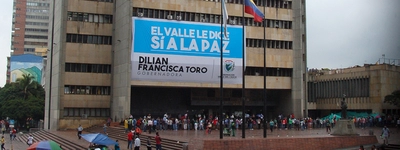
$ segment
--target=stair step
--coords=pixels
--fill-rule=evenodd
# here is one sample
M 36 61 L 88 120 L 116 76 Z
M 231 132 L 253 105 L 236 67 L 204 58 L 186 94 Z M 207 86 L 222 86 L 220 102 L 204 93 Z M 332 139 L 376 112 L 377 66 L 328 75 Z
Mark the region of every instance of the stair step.
M 32 135 L 34 138 L 34 142 L 37 142 L 47 140 L 51 140 L 61 145 L 63 149 L 79 150 L 86 149 L 86 148 L 76 144 L 63 138 L 53 134 L 44 130 L 40 130 L 42 131 L 39 131 L 31 133 L 18 136 L 18 134 L 16 140 L 18 140 L 24 143 L 26 142 L 29 135 Z
M 117 139 L 121 141 L 127 141 L 127 133 L 125 133 L 125 129 L 123 127 L 119 126 L 120 127 L 111 127 L 107 129 L 107 132 L 109 137 Z M 181 150 L 182 148 L 182 143 L 177 143 L 177 141 L 176 140 L 168 139 L 163 138 L 162 145 L 163 149 L 168 150 Z M 148 136 L 151 140 L 150 141 L 152 148 L 155 148 L 155 143 L 154 136 L 151 136 L 142 134 L 140 136 L 142 140 L 142 145 L 146 146 Z M 84 131 L 95 133 L 102 133 L 103 131 L 102 127 L 98 127 L 96 128 L 94 127 Z

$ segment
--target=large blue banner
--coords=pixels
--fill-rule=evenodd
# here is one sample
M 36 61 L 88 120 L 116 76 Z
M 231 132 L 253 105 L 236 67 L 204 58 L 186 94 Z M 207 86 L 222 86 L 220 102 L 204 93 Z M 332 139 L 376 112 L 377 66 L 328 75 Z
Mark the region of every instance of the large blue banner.
M 220 75 L 220 54 L 222 48 L 223 56 L 224 80 L 227 83 L 241 83 L 242 73 L 242 62 L 243 56 L 242 52 L 243 36 L 243 28 L 240 26 L 228 26 L 227 33 L 221 32 L 220 24 L 214 24 L 195 22 L 141 18 L 133 17 L 133 29 L 132 54 L 131 58 L 132 64 L 132 80 L 144 80 L 190 82 L 213 82 L 218 83 Z M 221 46 L 221 34 L 223 43 Z

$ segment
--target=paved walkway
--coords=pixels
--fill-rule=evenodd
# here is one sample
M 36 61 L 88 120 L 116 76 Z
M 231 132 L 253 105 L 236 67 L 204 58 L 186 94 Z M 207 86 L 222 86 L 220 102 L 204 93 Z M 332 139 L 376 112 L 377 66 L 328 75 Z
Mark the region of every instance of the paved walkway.
M 5 135 L 6 145 L 5 143 L 5 148 L 8 150 L 26 150 L 28 147 L 29 146 L 25 143 L 21 142 L 17 140 L 10 140 L 9 134 L 5 134 L 4 137 Z
M 181 130 L 175 131 L 167 130 L 165 131 L 159 131 L 161 137 L 168 139 L 173 139 L 181 143 L 190 141 L 191 139 L 200 138 L 213 139 L 217 140 L 220 139 L 219 130 L 213 130 L 211 134 L 206 134 L 204 130 Z M 267 138 L 290 138 L 313 137 L 317 138 L 320 137 L 328 137 L 332 136 L 325 131 L 325 129 L 319 128 L 315 129 L 310 129 L 302 131 L 290 130 L 275 130 L 271 133 L 268 129 Z M 79 140 L 76 135 L 76 131 L 68 130 L 63 131 L 49 131 L 55 134 L 70 141 L 82 146 L 86 147 L 90 144 L 83 139 Z M 15 140 L 11 142 L 7 133 L 5 136 L 6 141 L 5 148 L 11 150 L 23 150 L 28 147 L 25 143 Z M 377 136 L 378 142 L 382 144 L 383 140 L 379 136 L 381 132 L 381 128 L 368 128 L 366 129 L 356 129 L 357 133 L 361 136 L 365 136 L 369 135 L 369 131 L 370 129 L 374 131 L 374 135 Z M 263 129 L 256 129 L 252 130 L 245 130 L 245 139 L 258 138 L 263 138 Z M 400 133 L 395 128 L 391 128 L 391 136 L 389 139 L 389 144 L 400 144 Z M 233 138 L 238 139 L 242 139 L 242 134 L 241 130 L 237 130 L 235 137 L 225 136 L 224 135 L 223 139 L 231 139 Z M 125 149 L 127 146 L 127 141 L 119 141 L 121 149 Z M 142 134 L 155 136 L 155 132 L 150 133 L 152 134 L 144 133 Z M 125 133 L 121 132 L 120 136 L 126 137 Z M 140 149 L 146 149 L 143 145 Z M 142 139 L 142 142 L 145 142 L 145 139 Z M 119 126 L 114 128 L 120 128 Z M 114 148 L 110 146 L 110 148 Z

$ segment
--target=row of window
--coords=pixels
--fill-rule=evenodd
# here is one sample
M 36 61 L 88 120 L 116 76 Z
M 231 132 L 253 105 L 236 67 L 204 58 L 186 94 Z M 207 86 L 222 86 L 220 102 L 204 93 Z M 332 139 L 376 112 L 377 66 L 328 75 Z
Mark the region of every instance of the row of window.
M 25 28 L 25 31 L 30 32 L 46 32 L 47 34 L 48 30 L 49 29 L 41 29 L 29 28 Z
M 293 43 L 292 41 L 288 41 L 272 40 L 265 40 L 266 48 L 283 49 L 293 49 Z M 263 39 L 254 39 L 246 38 L 246 46 L 249 47 L 255 47 L 259 48 L 264 47 Z
M 180 20 L 198 22 L 217 23 L 221 23 L 221 15 L 207 14 L 201 13 L 183 12 L 179 11 L 161 10 L 156 9 L 138 8 L 133 8 L 133 16 L 136 16 L 150 18 L 166 19 L 175 20 Z M 270 19 L 266 19 L 266 27 L 273 28 L 293 29 L 292 28 L 292 21 L 276 20 Z M 245 17 L 244 22 L 245 26 L 257 26 L 262 27 L 264 23 L 255 22 L 253 17 Z M 243 20 L 241 16 L 229 16 L 229 24 L 234 25 L 242 25 Z
M 369 97 L 369 85 L 370 81 L 369 78 L 355 78 L 357 79 L 336 80 L 330 81 L 326 81 L 308 82 L 308 101 L 311 102 L 316 102 L 318 98 L 319 99 L 330 98 L 341 98 L 345 93 L 346 97 Z
M 292 75 L 293 69 L 291 68 L 266 68 L 266 76 L 274 76 L 291 77 Z M 264 72 L 263 67 L 246 67 L 245 74 L 245 75 L 256 76 L 264 76 Z
M 24 24 L 29 25 L 42 26 L 48 26 L 49 24 L 50 23 L 38 22 L 27 22 Z
M 292 9 L 292 1 L 278 0 L 253 0 L 254 3 L 258 6 L 262 6 L 278 8 Z M 242 1 L 244 0 L 226 0 L 227 3 L 242 4 Z M 206 1 L 221 1 L 219 0 L 203 0 Z
M 92 95 L 110 95 L 110 90 L 111 90 L 110 86 L 89 86 L 71 85 L 65 85 L 64 88 L 64 94 L 75 94 Z
M 113 0 L 88 0 L 86 1 L 91 1 L 104 2 L 108 2 L 113 3 Z
M 110 109 L 108 108 L 64 108 L 63 112 L 63 116 L 66 117 L 80 117 L 84 118 L 89 117 L 109 117 L 110 115 Z
M 34 45 L 47 46 L 47 42 L 33 42 L 25 41 L 24 44 L 27 45 Z
M 35 52 L 35 48 L 24 48 L 24 52 Z
M 40 13 L 49 13 L 49 10 L 47 9 L 36 9 L 28 8 L 27 7 L 26 12 Z
M 50 4 L 48 3 L 43 3 L 31 2 L 27 2 L 26 5 L 29 6 L 37 6 L 50 7 Z
M 45 20 L 49 20 L 49 16 L 42 16 L 30 15 L 26 15 L 26 18 L 29 19 L 38 19 Z
M 44 36 L 34 35 L 25 35 L 25 38 L 40 39 L 48 39 L 48 36 Z
M 96 14 L 85 13 L 73 12 L 68 12 L 68 20 L 73 21 L 93 22 L 96 23 L 110 23 L 110 25 L 113 21 L 113 17 L 112 15 Z
M 65 71 L 68 72 L 78 72 L 95 73 L 111 73 L 111 65 L 105 64 L 89 64 L 71 63 L 66 63 L 65 66 Z
M 67 34 L 66 41 L 66 42 L 77 43 L 97 44 L 111 45 L 112 43 L 112 37 L 110 36 L 91 35 L 74 34 Z

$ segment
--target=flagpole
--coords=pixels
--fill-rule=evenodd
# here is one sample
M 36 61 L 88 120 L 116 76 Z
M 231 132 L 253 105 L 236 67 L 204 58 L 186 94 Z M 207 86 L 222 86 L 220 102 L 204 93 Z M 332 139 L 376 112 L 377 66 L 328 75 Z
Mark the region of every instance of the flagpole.
M 242 0 L 242 34 L 242 40 L 243 38 L 242 45 L 242 79 L 242 138 L 245 138 L 245 124 L 246 120 L 245 115 L 245 40 L 246 42 L 245 35 L 245 21 L 244 17 L 245 7 L 245 0 Z
M 263 86 L 263 99 L 264 103 L 263 110 L 263 137 L 266 138 L 267 136 L 267 127 L 266 120 L 267 122 L 266 115 L 267 117 L 266 109 L 267 111 L 266 105 L 267 101 L 266 86 L 266 33 L 265 35 L 266 29 L 266 20 L 265 13 L 266 1 L 264 0 L 263 3 L 264 10 L 263 27 L 264 31 L 263 32 L 264 36 L 263 43 L 263 49 L 264 53 L 263 62 L 263 77 L 264 81 Z
M 224 0 L 222 0 L 221 3 L 221 30 L 220 51 L 220 113 L 219 117 L 220 131 L 220 139 L 223 139 L 223 24 L 224 20 L 223 13 L 224 9 L 223 11 Z

